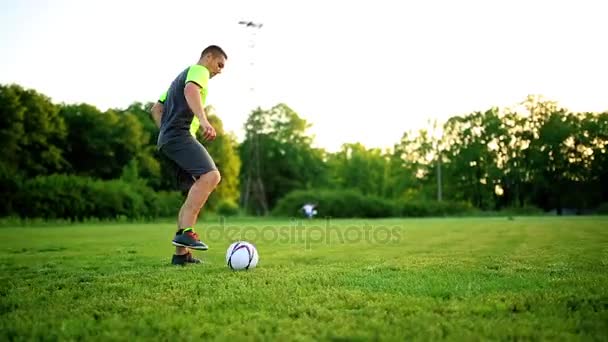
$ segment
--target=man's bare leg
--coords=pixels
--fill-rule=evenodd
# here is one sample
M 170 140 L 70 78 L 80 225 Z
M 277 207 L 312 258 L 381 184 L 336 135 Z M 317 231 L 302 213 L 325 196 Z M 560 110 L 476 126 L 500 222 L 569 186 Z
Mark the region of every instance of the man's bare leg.
M 188 195 L 179 212 L 178 219 L 178 229 L 183 229 L 193 227 L 196 222 L 201 209 L 206 202 L 209 196 L 219 183 L 221 179 L 219 171 L 211 171 L 199 177 L 199 179 L 193 184 L 188 193 Z M 184 247 L 176 247 L 176 255 L 188 254 L 188 249 Z

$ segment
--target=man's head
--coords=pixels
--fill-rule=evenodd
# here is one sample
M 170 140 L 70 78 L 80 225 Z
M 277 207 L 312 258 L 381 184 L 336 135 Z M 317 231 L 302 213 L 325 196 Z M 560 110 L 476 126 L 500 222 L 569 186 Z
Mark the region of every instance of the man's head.
M 224 67 L 227 59 L 227 56 L 223 49 L 218 46 L 214 45 L 210 45 L 203 50 L 200 58 L 199 63 L 206 67 L 209 71 L 211 78 L 220 73 Z

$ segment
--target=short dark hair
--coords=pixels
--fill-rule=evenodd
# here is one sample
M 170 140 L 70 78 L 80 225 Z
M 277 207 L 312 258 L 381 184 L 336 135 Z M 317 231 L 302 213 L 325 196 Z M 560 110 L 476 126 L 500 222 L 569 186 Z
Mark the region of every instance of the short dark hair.
M 216 45 L 210 45 L 203 50 L 201 54 L 201 58 L 208 54 L 212 54 L 215 58 L 216 57 L 220 55 L 223 55 L 225 59 L 228 59 L 227 55 L 224 50 L 220 47 Z

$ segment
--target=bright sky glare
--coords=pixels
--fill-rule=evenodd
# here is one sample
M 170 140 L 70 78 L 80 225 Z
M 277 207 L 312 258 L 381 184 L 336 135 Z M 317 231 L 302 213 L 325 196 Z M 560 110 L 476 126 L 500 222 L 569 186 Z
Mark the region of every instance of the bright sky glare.
M 103 110 L 113 107 L 125 107 L 134 102 L 154 101 L 180 71 L 197 60 L 201 50 L 209 44 L 218 44 L 227 50 L 229 59 L 224 73 L 211 81 L 208 103 L 214 106 L 226 129 L 242 137 L 242 128 L 249 111 L 255 106 L 266 108 L 283 101 L 311 123 L 316 144 L 334 152 L 344 143 L 358 141 L 369 147 L 391 147 L 405 131 L 420 129 L 433 117 L 443 121 L 450 117 L 496 106 L 509 106 L 521 101 L 529 94 L 541 94 L 574 111 L 608 111 L 608 22 L 605 2 L 588 0 L 567 1 L 531 0 L 434 0 L 420 1 L 362 0 L 340 1 L 301 0 L 279 1 L 221 1 L 189 0 L 163 1 L 99 0 L 77 1 L 8 0 L 0 3 L 0 83 L 17 83 L 48 95 L 55 102 L 92 104 Z M 261 29 L 248 29 L 238 23 L 239 19 L 264 23 Z M 255 30 L 255 48 L 248 48 Z

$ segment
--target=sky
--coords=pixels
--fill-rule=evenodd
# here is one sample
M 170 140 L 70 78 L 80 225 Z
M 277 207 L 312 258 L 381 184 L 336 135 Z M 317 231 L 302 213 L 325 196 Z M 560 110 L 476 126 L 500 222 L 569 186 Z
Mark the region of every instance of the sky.
M 608 22 L 605 15 L 608 5 L 598 0 L 555 1 L 533 0 L 431 0 L 419 1 L 361 0 L 339 1 L 185 0 L 165 1 L 95 0 L 81 1 L 3 0 L 0 5 L 0 84 L 16 83 L 43 93 L 57 103 L 90 103 L 102 110 L 125 107 L 134 102 L 155 101 L 180 71 L 197 61 L 203 48 L 211 44 L 221 45 L 229 56 L 223 73 L 211 80 L 207 103 L 214 106 L 226 129 L 242 138 L 244 122 L 253 107 L 269 108 L 283 102 L 312 124 L 309 133 L 315 136 L 315 145 L 335 152 L 344 143 L 360 142 L 369 147 L 389 147 L 398 142 L 404 132 L 415 131 L 428 125 L 429 120 L 446 121 L 449 117 L 491 108 L 516 105 L 529 94 L 540 94 L 571 110 L 600 112 L 608 110 Z M 242 20 L 264 24 L 258 30 L 237 23 Z

